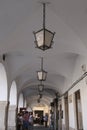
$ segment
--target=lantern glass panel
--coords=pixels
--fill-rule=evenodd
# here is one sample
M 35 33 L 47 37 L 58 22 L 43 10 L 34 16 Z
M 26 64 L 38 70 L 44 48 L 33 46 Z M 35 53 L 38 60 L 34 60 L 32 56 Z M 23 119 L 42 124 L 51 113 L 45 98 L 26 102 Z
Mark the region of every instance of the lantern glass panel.
M 38 79 L 41 80 L 46 80 L 47 72 L 43 71 L 39 71 L 41 72 L 38 72 Z
M 53 33 L 52 33 L 47 30 L 45 30 L 45 41 L 44 41 L 46 46 L 49 48 L 50 47 L 51 47 L 53 36 L 54 36 Z
M 39 47 L 43 46 L 44 37 L 43 32 L 43 30 L 40 31 L 36 33 L 37 46 Z
M 52 42 L 54 35 L 55 34 L 50 31 L 46 29 L 41 29 L 41 30 L 35 33 L 36 37 L 36 41 L 37 47 L 43 50 L 45 50 L 51 47 L 52 45 L 53 40 Z

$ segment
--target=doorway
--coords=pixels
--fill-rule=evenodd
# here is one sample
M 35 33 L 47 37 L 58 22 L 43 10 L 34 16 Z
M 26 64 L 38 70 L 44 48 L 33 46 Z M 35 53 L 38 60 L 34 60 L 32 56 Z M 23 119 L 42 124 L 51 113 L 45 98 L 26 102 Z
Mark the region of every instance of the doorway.
M 41 110 L 35 110 L 34 113 L 35 117 L 34 122 L 36 124 L 41 124 L 42 123 L 41 120 L 43 117 L 43 111 Z
M 80 90 L 79 90 L 75 92 L 75 97 L 76 111 L 76 118 L 77 130 L 83 130 L 83 124 L 82 119 L 82 115 L 81 102 Z

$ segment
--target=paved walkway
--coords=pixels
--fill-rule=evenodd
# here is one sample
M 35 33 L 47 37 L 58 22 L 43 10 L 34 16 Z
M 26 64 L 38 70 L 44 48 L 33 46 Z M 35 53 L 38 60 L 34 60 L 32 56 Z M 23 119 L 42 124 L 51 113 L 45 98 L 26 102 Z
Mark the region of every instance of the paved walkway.
M 42 125 L 43 126 L 39 125 L 34 125 L 33 128 L 33 130 L 50 130 L 49 127 L 45 127 Z

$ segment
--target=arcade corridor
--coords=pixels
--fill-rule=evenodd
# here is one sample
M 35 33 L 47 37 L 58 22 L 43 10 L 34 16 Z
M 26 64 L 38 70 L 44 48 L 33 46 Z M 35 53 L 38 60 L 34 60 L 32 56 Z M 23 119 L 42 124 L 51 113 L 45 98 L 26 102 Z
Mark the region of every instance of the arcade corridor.
M 17 117 L 25 111 L 29 114 L 33 112 L 34 120 L 35 124 L 42 123 L 43 125 L 42 117 L 48 114 L 48 122 L 44 122 L 49 128 L 51 120 L 54 126 L 54 130 L 87 130 L 87 0 L 0 0 L 0 130 L 16 130 L 17 126 Z M 43 127 L 34 127 L 34 129 L 42 129 L 47 130 Z M 52 120 L 50 117 L 52 114 Z

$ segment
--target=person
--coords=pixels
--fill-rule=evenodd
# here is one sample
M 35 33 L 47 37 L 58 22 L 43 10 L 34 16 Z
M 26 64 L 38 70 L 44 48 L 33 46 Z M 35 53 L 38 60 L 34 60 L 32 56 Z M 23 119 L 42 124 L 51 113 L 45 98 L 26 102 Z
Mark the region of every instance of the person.
M 48 118 L 48 114 L 46 113 L 44 117 L 45 128 L 46 126 L 47 128 Z
M 29 118 L 29 130 L 33 130 L 33 115 L 34 114 L 30 113 Z
M 50 121 L 50 129 L 53 130 L 54 128 L 54 115 L 52 111 L 50 114 L 49 123 Z
M 23 130 L 29 130 L 29 113 L 26 111 L 23 116 Z
M 43 114 L 41 117 L 41 125 L 43 125 L 44 119 Z
M 23 120 L 22 113 L 18 113 L 17 118 L 17 130 L 22 130 L 23 122 Z

